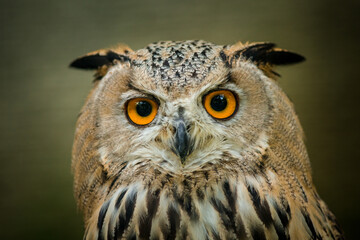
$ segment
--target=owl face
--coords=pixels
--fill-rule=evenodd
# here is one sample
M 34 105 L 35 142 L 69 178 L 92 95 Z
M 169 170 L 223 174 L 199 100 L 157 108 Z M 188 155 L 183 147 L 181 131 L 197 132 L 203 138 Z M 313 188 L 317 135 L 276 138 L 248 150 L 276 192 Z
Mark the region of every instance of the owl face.
M 99 150 L 104 164 L 113 167 L 125 162 L 131 165 L 153 164 L 161 168 L 174 172 L 194 171 L 208 164 L 226 164 L 227 156 L 241 158 L 242 152 L 266 149 L 268 129 L 273 113 L 273 104 L 271 98 L 279 90 L 273 80 L 267 77 L 265 72 L 253 61 L 237 56 L 234 47 L 222 47 L 200 41 L 188 41 L 186 42 L 162 42 L 150 45 L 146 48 L 129 54 L 125 59 L 115 59 L 103 78 L 96 86 L 96 99 L 93 103 L 97 114 L 97 124 L 100 133 L 101 143 Z M 245 47 L 240 44 L 236 49 Z

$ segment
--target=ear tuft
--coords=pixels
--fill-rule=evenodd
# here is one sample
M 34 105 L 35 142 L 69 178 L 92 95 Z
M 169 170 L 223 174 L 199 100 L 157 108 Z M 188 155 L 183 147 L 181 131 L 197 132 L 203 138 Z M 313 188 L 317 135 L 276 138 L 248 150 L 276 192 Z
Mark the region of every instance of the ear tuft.
M 256 43 L 245 43 L 239 42 L 232 45 L 225 46 L 223 51 L 220 53 L 225 55 L 226 57 L 220 56 L 227 66 L 232 67 L 236 66 L 238 62 L 247 60 L 252 62 L 254 64 L 268 76 L 271 77 L 276 77 L 281 76 L 272 70 L 275 65 L 285 65 L 297 63 L 304 61 L 305 59 L 304 57 L 296 53 L 291 52 L 280 48 L 275 48 L 276 45 L 273 43 L 264 42 Z
M 92 69 L 96 69 L 101 66 L 110 64 L 110 62 L 107 57 L 106 55 L 101 55 L 97 53 L 98 54 L 89 55 L 81 57 L 73 61 L 70 65 L 70 67 L 72 67 L 82 69 L 87 69 L 91 70 Z
M 239 50 L 239 55 L 254 62 L 259 64 L 282 65 L 297 63 L 304 61 L 305 59 L 304 57 L 296 53 L 291 52 L 286 50 L 275 48 L 275 44 L 271 43 L 260 43 L 248 46 L 241 50 Z
M 114 60 L 118 60 L 123 62 L 131 60 L 127 57 L 128 56 L 118 54 L 110 50 L 108 51 L 107 51 L 105 55 L 101 55 L 100 53 L 96 53 L 89 55 L 84 56 L 77 59 L 73 61 L 70 65 L 70 67 L 72 67 L 82 69 L 87 69 L 91 70 L 93 69 L 97 69 L 102 66 L 106 65 L 110 65 L 113 64 Z
M 128 56 L 127 55 L 133 51 L 128 47 L 129 46 L 122 44 L 121 44 L 109 49 L 101 49 L 87 54 L 74 60 L 70 65 L 70 67 L 72 67 L 82 69 L 95 69 L 95 70 L 103 66 L 108 65 L 112 65 L 115 60 L 118 60 L 122 62 L 125 62 L 130 60 Z
M 96 70 L 95 76 L 97 80 L 102 78 L 107 72 L 110 66 L 115 64 L 116 61 L 122 63 L 126 62 L 130 62 L 130 58 L 128 56 L 132 51 L 128 46 L 122 44 L 110 49 L 102 49 L 89 53 L 86 55 L 78 58 L 73 61 L 69 66 L 75 68 L 89 70 Z
M 296 53 L 291 52 L 284 50 L 278 50 L 274 49 L 274 51 L 270 52 L 269 53 L 267 57 L 267 62 L 274 65 L 283 65 L 299 63 L 303 61 L 305 61 L 305 57 Z

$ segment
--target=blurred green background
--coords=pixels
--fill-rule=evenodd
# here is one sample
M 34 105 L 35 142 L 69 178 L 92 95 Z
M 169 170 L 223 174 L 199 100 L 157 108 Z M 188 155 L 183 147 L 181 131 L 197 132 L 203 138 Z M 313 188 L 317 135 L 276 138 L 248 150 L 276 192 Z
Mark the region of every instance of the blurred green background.
M 76 117 L 92 84 L 92 73 L 69 69 L 68 64 L 75 58 L 88 52 L 122 42 L 129 44 L 134 49 L 141 48 L 151 42 L 162 40 L 202 39 L 221 44 L 233 43 L 237 41 L 266 41 L 275 42 L 281 47 L 303 54 L 308 59 L 304 64 L 276 69 L 283 76 L 279 81 L 294 103 L 307 137 L 307 145 L 313 168 L 314 180 L 320 194 L 338 218 L 349 239 L 357 238 L 359 207 L 359 118 L 359 48 L 360 1 L 239 1 L 187 1 L 133 0 L 83 1 L 25 0 L 9 1 L 1 0 L 0 13 L 0 134 L 0 190 L 0 239 L 81 239 L 83 232 L 81 215 L 77 211 L 72 191 L 71 158 L 71 148 Z

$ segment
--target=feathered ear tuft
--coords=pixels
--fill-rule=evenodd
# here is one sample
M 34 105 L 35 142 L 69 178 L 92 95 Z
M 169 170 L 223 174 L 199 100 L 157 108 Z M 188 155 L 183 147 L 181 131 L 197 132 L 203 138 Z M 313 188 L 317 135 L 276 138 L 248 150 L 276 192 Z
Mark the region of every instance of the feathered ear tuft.
M 116 61 L 123 62 L 129 62 L 130 60 L 128 54 L 133 51 L 127 46 L 125 45 L 120 45 L 116 47 L 109 49 L 102 49 L 89 53 L 86 55 L 78 58 L 73 61 L 70 65 L 71 67 L 88 70 L 97 70 L 95 76 L 99 79 L 105 75 L 109 67 L 113 65 Z
M 73 61 L 70 65 L 70 67 L 72 67 L 82 69 L 87 69 L 91 70 L 92 69 L 96 69 L 104 65 L 111 65 L 114 61 L 115 60 L 120 60 L 120 61 L 126 56 L 120 55 L 110 50 L 104 55 L 99 54 L 101 53 L 95 53 L 91 55 L 87 55 L 79 58 Z
M 275 48 L 275 43 L 253 43 L 251 44 L 238 42 L 236 44 L 226 47 L 223 52 L 227 57 L 224 58 L 228 65 L 229 66 L 236 66 L 236 62 L 240 59 L 244 60 L 248 60 L 252 62 L 258 66 L 265 74 L 271 77 L 280 75 L 273 71 L 273 66 L 278 65 L 285 65 L 297 63 L 304 61 L 305 59 L 304 57 L 296 53 L 291 52 L 280 48 Z
M 246 47 L 238 52 L 241 56 L 252 61 L 256 63 L 264 64 L 277 65 L 284 65 L 298 63 L 304 61 L 305 59 L 304 57 L 296 53 L 291 52 L 283 49 L 275 48 L 275 44 L 271 43 L 259 43 Z

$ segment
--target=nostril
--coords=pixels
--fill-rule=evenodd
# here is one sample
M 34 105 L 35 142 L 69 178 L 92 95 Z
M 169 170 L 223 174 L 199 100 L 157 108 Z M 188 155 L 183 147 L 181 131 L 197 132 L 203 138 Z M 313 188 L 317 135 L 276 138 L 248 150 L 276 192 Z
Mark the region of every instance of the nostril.
M 171 129 L 170 129 L 173 134 L 175 134 L 177 130 L 176 127 L 172 126 Z

